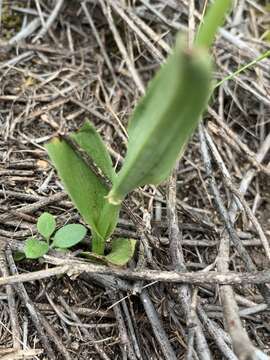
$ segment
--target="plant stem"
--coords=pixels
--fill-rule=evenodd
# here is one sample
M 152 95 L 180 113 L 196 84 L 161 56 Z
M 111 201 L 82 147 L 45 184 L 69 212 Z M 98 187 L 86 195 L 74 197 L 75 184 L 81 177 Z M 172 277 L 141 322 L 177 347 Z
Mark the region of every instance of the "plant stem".
M 239 74 L 245 70 L 251 67 L 264 59 L 268 57 L 270 57 L 270 49 L 252 61 L 245 65 L 241 67 L 233 73 L 227 76 L 217 83 L 214 88 L 216 88 L 223 84 L 226 81 L 232 79 Z
M 105 244 L 105 240 L 98 234 L 92 230 L 92 252 L 99 255 L 104 255 Z

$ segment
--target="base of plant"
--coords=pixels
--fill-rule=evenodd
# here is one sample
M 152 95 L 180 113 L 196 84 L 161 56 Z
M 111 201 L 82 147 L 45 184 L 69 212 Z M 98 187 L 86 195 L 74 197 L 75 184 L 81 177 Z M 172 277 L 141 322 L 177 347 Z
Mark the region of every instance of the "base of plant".
M 83 252 L 78 255 L 85 257 L 88 260 L 108 265 L 112 265 L 123 266 L 127 264 L 133 256 L 135 249 L 137 240 L 132 239 L 118 238 L 112 240 L 111 245 L 111 252 L 107 255 L 100 255 L 95 252 Z

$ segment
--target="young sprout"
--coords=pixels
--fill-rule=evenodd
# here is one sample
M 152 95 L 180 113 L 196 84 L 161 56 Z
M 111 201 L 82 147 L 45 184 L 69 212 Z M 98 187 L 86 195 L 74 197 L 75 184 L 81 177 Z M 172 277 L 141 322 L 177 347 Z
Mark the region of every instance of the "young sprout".
M 109 154 L 100 136 L 88 120 L 79 131 L 66 136 L 53 139 L 46 147 L 49 155 L 62 181 L 67 192 L 86 223 L 90 226 L 92 234 L 92 253 L 104 257 L 105 243 L 113 233 L 117 223 L 122 202 L 127 194 L 140 186 L 148 184 L 158 185 L 169 176 L 177 160 L 181 156 L 190 137 L 195 130 L 205 108 L 212 91 L 212 69 L 209 48 L 213 42 L 218 28 L 223 23 L 225 15 L 231 4 L 231 0 L 216 0 L 210 8 L 200 27 L 193 47 L 188 47 L 183 38 L 178 41 L 176 47 L 150 83 L 145 95 L 139 102 L 130 120 L 128 131 L 129 139 L 127 153 L 122 167 L 118 174 L 115 173 Z M 133 256 L 135 239 L 112 239 L 111 244 L 112 252 L 106 257 L 108 262 L 123 265 Z
M 24 251 L 26 258 L 32 259 L 36 259 L 41 257 L 46 254 L 49 250 L 51 248 L 67 249 L 73 246 L 82 241 L 86 234 L 87 230 L 83 225 L 79 224 L 71 224 L 65 225 L 56 231 L 56 222 L 54 216 L 49 213 L 45 212 L 38 218 L 37 225 L 37 230 L 39 234 L 44 240 L 40 240 L 36 237 L 32 237 L 27 239 L 25 244 Z

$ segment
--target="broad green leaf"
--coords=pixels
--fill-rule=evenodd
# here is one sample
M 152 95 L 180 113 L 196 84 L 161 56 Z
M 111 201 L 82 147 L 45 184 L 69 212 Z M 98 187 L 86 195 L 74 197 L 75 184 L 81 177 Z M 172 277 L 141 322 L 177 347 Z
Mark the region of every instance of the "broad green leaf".
M 24 250 L 25 256 L 30 259 L 36 259 L 41 257 L 46 254 L 49 250 L 49 246 L 47 242 L 37 240 L 36 238 L 30 238 L 26 240 Z
M 126 264 L 133 256 L 135 249 L 136 244 L 136 240 L 132 239 L 119 238 L 112 240 L 112 249 L 110 253 L 106 256 L 105 257 L 106 261 L 110 263 L 115 265 L 122 266 Z
M 195 42 L 196 45 L 208 48 L 213 44 L 215 37 L 217 31 L 220 26 L 222 26 L 227 12 L 232 6 L 232 0 L 215 0 L 213 4 L 210 7 L 205 16 L 197 34 Z
M 140 186 L 147 184 L 157 185 L 168 177 L 177 159 L 183 152 L 186 144 L 196 127 L 210 95 L 211 85 L 211 61 L 205 49 L 186 49 L 183 41 L 178 44 L 173 52 L 151 82 L 146 94 L 139 103 L 130 121 L 128 151 L 123 166 L 118 175 L 108 196 L 109 202 L 116 205 L 121 202 L 127 193 Z
M 56 226 L 56 222 L 54 216 L 46 212 L 45 212 L 38 218 L 37 225 L 37 229 L 40 234 L 47 240 L 49 240 L 49 239 L 55 230 Z
M 74 150 L 64 139 L 54 138 L 46 147 L 50 157 L 57 170 L 67 192 L 80 213 L 86 222 L 90 225 L 91 229 L 103 242 L 103 246 L 99 246 L 99 254 L 103 253 L 105 239 L 109 237 L 116 225 L 118 218 L 119 210 L 119 206 L 109 205 L 105 197 L 108 193 L 108 189 L 96 174 L 92 171 L 84 160 Z M 70 135 L 72 139 L 76 141 L 80 148 L 88 154 L 94 162 L 111 181 L 115 175 L 109 155 L 99 135 L 90 123 L 86 122 L 84 126 L 77 132 Z M 104 210 L 107 218 L 100 222 L 102 216 Z
M 59 229 L 55 234 L 52 245 L 54 247 L 65 249 L 73 246 L 80 242 L 85 236 L 87 232 L 87 230 L 83 225 L 79 224 L 68 224 Z

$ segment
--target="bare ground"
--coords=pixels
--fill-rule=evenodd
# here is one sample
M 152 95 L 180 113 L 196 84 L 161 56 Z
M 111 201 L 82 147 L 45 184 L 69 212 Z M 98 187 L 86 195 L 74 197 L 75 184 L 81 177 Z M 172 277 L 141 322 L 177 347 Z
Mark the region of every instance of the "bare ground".
M 87 117 L 92 120 L 106 142 L 115 165 L 120 168 L 126 146 L 126 129 L 128 117 L 155 71 L 164 60 L 179 30 L 192 36 L 194 23 L 198 26 L 204 8 L 203 1 L 196 2 L 183 0 L 119 2 L 115 0 L 68 1 L 30 0 L 26 1 L 1 1 L 0 96 L 0 267 L 2 275 L 0 279 L 0 355 L 1 359 L 222 359 L 265 359 L 254 347 L 270 355 L 269 305 L 270 301 L 269 283 L 270 191 L 270 123 L 270 60 L 265 59 L 216 88 L 203 122 L 189 144 L 183 157 L 169 181 L 158 188 L 146 187 L 132 194 L 128 200 L 137 220 L 122 211 L 116 234 L 139 239 L 140 244 L 135 259 L 129 265 L 129 270 L 105 269 L 99 275 L 91 264 L 83 274 L 73 251 L 61 257 L 54 253 L 40 261 L 14 261 L 15 251 L 23 248 L 23 242 L 36 231 L 35 224 L 38 217 L 45 210 L 57 216 L 58 226 L 70 221 L 81 222 L 80 217 L 74 209 L 49 161 L 43 144 L 58 134 L 79 128 Z M 215 64 L 215 79 L 219 81 L 268 50 L 270 17 L 265 1 L 238 0 L 219 35 L 212 51 Z M 48 269 L 57 269 L 52 264 L 58 264 L 58 276 L 49 276 Z M 82 246 L 88 250 L 91 235 Z M 22 275 L 9 280 L 5 277 L 18 274 Z

